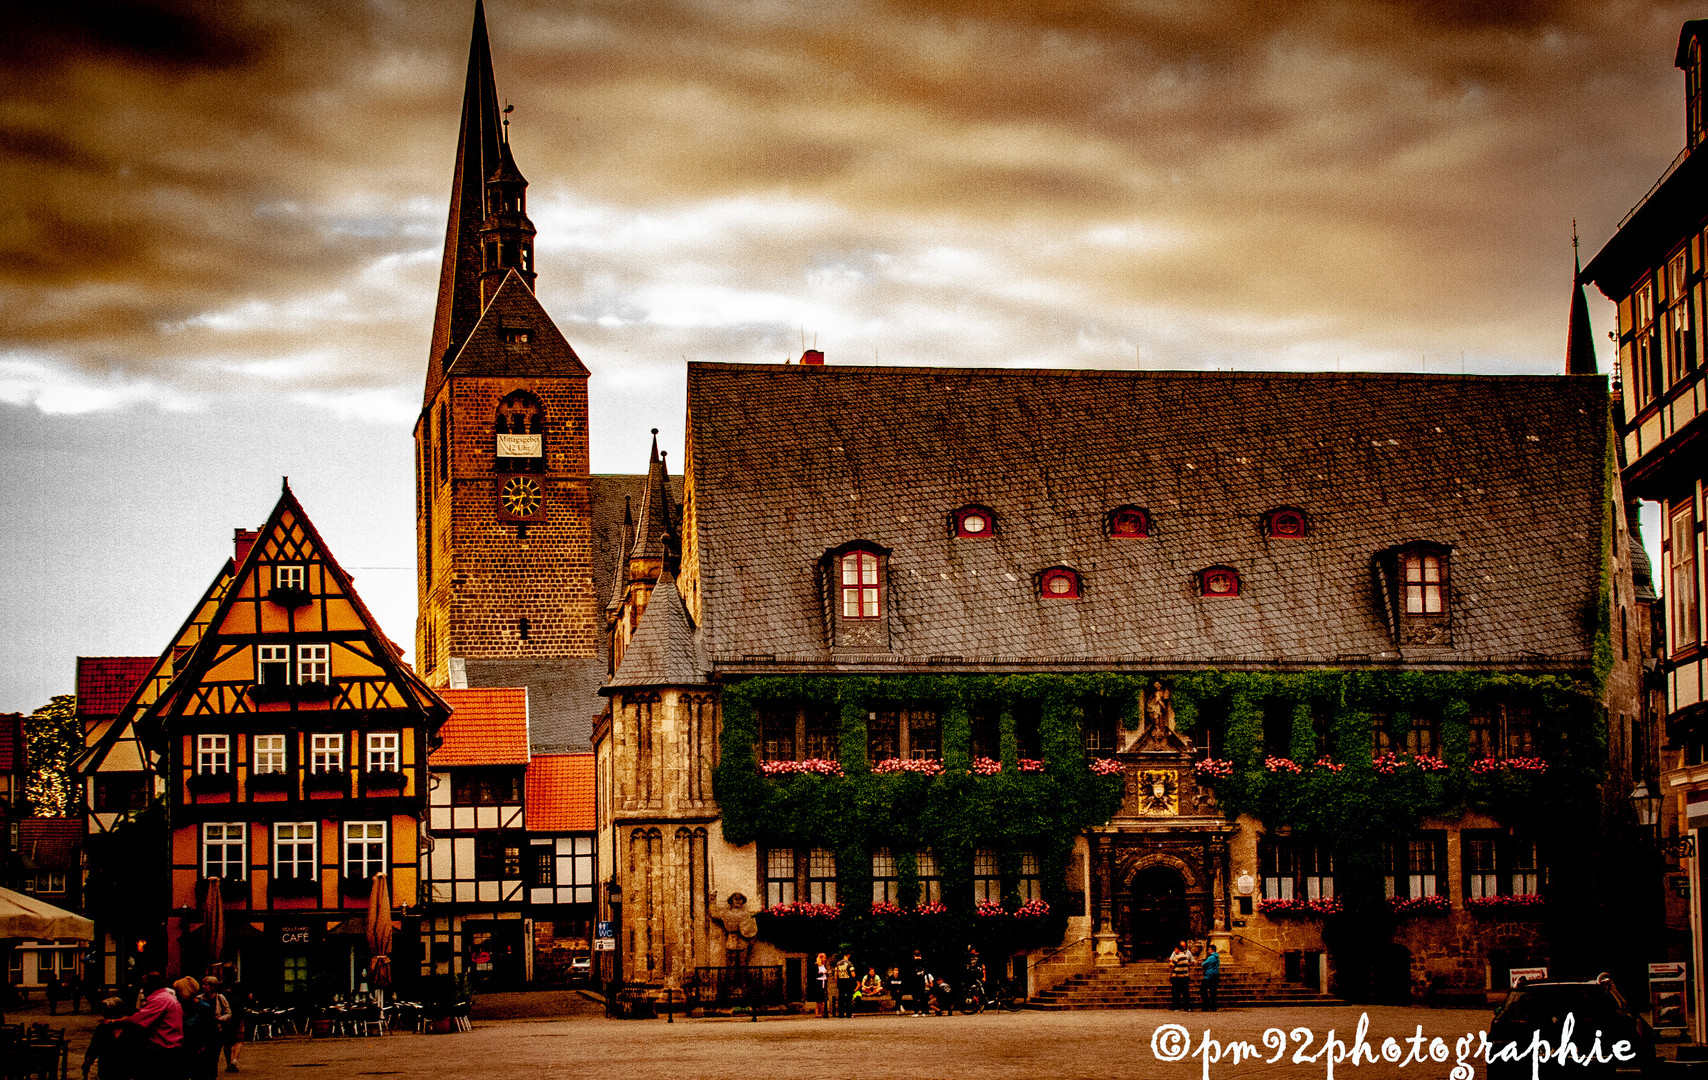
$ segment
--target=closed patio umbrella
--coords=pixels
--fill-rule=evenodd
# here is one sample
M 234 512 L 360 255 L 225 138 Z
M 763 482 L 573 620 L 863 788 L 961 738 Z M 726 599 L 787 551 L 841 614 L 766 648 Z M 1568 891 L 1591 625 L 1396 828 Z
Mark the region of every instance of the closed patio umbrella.
M 389 954 L 392 948 L 392 925 L 389 893 L 386 874 L 375 875 L 371 888 L 367 913 L 367 940 L 370 950 L 370 972 L 372 985 L 377 988 L 389 986 L 391 982 Z
M 225 939 L 225 926 L 221 878 L 213 877 L 208 879 L 203 908 L 203 933 L 208 952 L 208 965 L 213 968 L 220 963 Z
M 94 941 L 93 924 L 91 920 L 13 890 L 0 888 L 0 939 Z

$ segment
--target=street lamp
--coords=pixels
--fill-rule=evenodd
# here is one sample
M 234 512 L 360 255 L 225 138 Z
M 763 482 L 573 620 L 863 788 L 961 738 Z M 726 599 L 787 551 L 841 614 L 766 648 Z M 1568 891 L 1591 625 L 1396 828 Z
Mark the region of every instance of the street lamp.
M 622 970 L 622 889 L 620 883 L 614 879 L 607 884 L 607 890 L 613 935 L 612 964 L 612 974 L 606 993 L 607 1016 L 617 1016 L 617 996 L 621 989 L 623 977 Z
M 1662 797 L 1658 794 L 1652 794 L 1646 782 L 1640 780 L 1633 788 L 1630 795 L 1640 825 L 1649 828 L 1654 827 L 1658 819 Z

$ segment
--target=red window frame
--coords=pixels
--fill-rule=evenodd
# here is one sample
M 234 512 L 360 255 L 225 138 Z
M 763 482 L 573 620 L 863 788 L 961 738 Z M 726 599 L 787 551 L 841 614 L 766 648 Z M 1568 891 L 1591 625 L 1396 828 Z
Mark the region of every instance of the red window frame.
M 862 549 L 855 549 L 838 556 L 842 618 L 847 619 L 874 619 L 880 617 L 882 610 L 880 557 L 874 552 Z
M 1107 534 L 1112 538 L 1144 538 L 1149 536 L 1150 516 L 1146 511 L 1136 506 L 1120 506 L 1111 511 L 1108 516 Z
M 1039 582 L 1040 594 L 1044 599 L 1053 600 L 1079 599 L 1081 589 L 1079 573 L 1069 568 L 1055 567 L 1041 571 Z M 1066 588 L 1060 591 L 1055 591 L 1052 586 L 1065 582 Z
M 953 512 L 954 535 L 958 538 L 980 539 L 989 537 L 994 534 L 996 523 L 995 513 L 988 507 L 980 505 L 968 505 Z M 983 519 L 983 528 L 974 530 L 968 528 L 968 520 L 975 517 Z
M 1269 536 L 1276 538 L 1302 538 L 1309 535 L 1309 524 L 1307 516 L 1303 510 L 1291 507 L 1280 507 L 1271 510 L 1266 516 L 1266 530 Z
M 1434 616 L 1447 614 L 1447 560 L 1444 552 L 1427 548 L 1414 548 L 1399 553 L 1399 565 L 1401 612 L 1408 616 Z
M 1227 566 L 1214 566 L 1205 569 L 1199 573 L 1200 594 L 1205 597 L 1218 599 L 1227 598 L 1237 598 L 1241 592 L 1241 580 L 1237 570 Z

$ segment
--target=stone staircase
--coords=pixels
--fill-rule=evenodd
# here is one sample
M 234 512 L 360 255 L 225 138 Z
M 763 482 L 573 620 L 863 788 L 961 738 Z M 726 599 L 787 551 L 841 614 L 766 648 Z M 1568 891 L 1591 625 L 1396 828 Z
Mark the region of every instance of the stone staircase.
M 1167 963 L 1158 961 L 1132 963 L 1076 975 L 1031 999 L 1031 1008 L 1054 1011 L 1093 1008 L 1168 1009 L 1172 998 Z M 1218 999 L 1220 1008 L 1333 1006 L 1346 1004 L 1342 1000 L 1310 989 L 1302 983 L 1289 982 L 1278 975 L 1256 972 L 1223 963 Z M 1194 973 L 1190 1003 L 1195 1010 L 1200 1002 L 1198 977 Z

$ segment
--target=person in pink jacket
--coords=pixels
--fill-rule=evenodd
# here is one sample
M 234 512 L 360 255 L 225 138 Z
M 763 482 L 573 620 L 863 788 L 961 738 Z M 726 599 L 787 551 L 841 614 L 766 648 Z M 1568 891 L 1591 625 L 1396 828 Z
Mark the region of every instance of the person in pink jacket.
M 149 972 L 143 976 L 142 987 L 145 999 L 139 1010 L 126 1019 L 141 1029 L 146 1037 L 137 1075 L 140 1080 L 183 1080 L 186 1063 L 183 1059 L 183 1027 L 182 1008 L 176 992 L 159 972 Z

